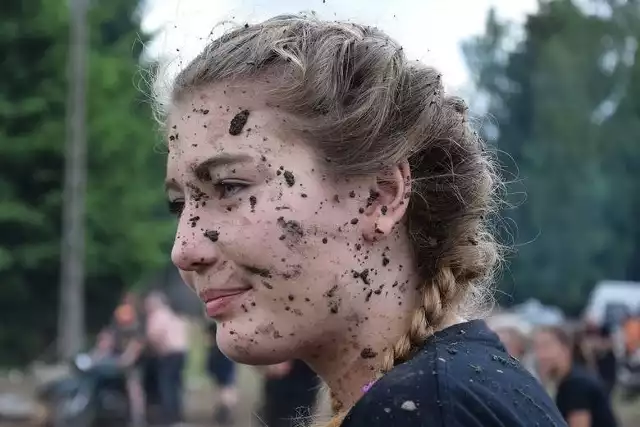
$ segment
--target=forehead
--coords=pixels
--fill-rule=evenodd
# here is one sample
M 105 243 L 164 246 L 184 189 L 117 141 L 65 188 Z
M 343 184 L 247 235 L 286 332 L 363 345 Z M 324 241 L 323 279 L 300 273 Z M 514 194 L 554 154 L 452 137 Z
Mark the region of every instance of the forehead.
M 168 167 L 168 175 L 185 172 L 184 168 L 215 155 L 248 155 L 259 159 L 264 156 L 272 160 L 291 161 L 295 160 L 298 166 L 310 166 L 315 157 L 315 153 L 288 124 L 292 122 L 292 117 L 269 104 L 266 94 L 269 82 L 258 80 L 254 82 L 226 82 L 213 85 L 188 93 L 173 106 L 168 117 L 167 143 L 169 148 Z

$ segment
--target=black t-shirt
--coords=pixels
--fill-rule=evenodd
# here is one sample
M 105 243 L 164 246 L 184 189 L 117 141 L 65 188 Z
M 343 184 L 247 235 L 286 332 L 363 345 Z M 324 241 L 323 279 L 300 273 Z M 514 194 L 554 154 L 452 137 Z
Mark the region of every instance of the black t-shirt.
M 567 426 L 555 405 L 541 386 L 516 359 L 510 357 L 496 335 L 479 319 L 470 322 L 459 324 L 438 332 L 427 340 L 423 348 L 414 358 L 398 366 L 376 382 L 351 410 L 343 422 L 342 427 L 474 427 Z
M 596 353 L 596 363 L 599 374 L 604 382 L 611 385 L 614 385 L 617 375 L 617 361 L 612 347 Z M 613 334 L 613 328 L 611 324 L 606 324 L 598 331 L 601 338 L 607 340 L 611 343 Z
M 557 391 L 556 400 L 557 405 L 562 415 L 566 418 L 571 412 L 585 410 L 590 412 L 592 421 L 591 427 L 616 427 L 617 424 L 608 398 L 603 386 L 594 375 L 591 374 L 582 367 L 576 366 L 571 371 L 560 383 Z

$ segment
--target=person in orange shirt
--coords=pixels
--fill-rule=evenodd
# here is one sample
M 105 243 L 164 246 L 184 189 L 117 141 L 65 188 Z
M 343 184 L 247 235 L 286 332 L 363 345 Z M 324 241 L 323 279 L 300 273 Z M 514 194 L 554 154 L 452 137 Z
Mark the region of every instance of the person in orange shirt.
M 626 352 L 627 356 L 634 354 L 640 347 L 640 316 L 629 316 L 623 325 L 625 345 Z

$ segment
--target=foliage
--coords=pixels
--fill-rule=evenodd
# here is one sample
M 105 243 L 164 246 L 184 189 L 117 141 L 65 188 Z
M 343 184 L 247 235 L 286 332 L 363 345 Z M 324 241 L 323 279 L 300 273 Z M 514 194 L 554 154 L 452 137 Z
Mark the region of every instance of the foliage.
M 517 249 L 517 256 L 512 259 L 501 283 L 502 290 L 511 297 L 502 302 L 518 302 L 531 297 L 559 306 L 575 314 L 582 308 L 593 285 L 600 279 L 640 279 L 640 239 L 638 219 L 640 212 L 640 134 L 640 63 L 636 49 L 640 26 L 640 10 L 634 0 L 625 2 L 597 0 L 587 5 L 566 0 L 541 1 L 539 12 L 527 18 L 522 40 L 513 51 L 505 53 L 504 48 L 511 35 L 507 26 L 490 13 L 487 20 L 486 34 L 466 43 L 464 50 L 478 89 L 488 98 L 489 114 L 498 130 L 495 142 L 504 166 L 504 175 L 510 183 L 510 201 L 513 208 L 504 211 L 511 232 L 510 236 Z M 596 5 L 599 13 L 591 13 Z
M 0 333 L 0 364 L 24 363 L 41 354 L 55 341 L 60 259 L 61 205 L 66 127 L 68 36 L 68 2 L 63 0 L 13 0 L 4 3 L 0 23 L 0 55 L 4 60 L 0 81 L 0 181 L 0 272 L 2 279 L 0 306 L 4 321 Z M 90 17 L 91 38 L 89 58 L 88 104 L 87 285 L 87 319 L 90 332 L 94 331 L 105 323 L 114 304 L 125 286 L 132 286 L 165 263 L 171 226 L 162 212 L 164 202 L 160 184 L 164 173 L 164 156 L 154 149 L 158 141 L 148 102 L 138 88 L 134 77 L 139 71 L 138 55 L 142 44 L 135 15 L 136 3 L 126 0 L 92 3 Z

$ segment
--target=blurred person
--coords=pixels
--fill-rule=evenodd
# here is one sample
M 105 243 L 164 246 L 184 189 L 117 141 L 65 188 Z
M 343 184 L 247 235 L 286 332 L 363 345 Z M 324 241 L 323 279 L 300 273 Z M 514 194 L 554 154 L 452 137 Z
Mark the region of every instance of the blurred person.
M 615 387 L 617 378 L 617 366 L 618 364 L 614 350 L 614 342 L 613 338 L 614 334 L 614 325 L 607 322 L 600 326 L 595 322 L 587 320 L 584 325 L 584 330 L 579 333 L 576 339 L 582 342 L 583 347 L 586 354 L 587 363 L 599 376 L 603 384 L 608 395 L 611 395 Z
M 115 343 L 114 336 L 110 330 L 105 328 L 98 333 L 95 344 L 92 350 L 90 355 L 92 359 L 97 361 L 105 359 L 113 355 Z
M 631 356 L 635 354 L 640 348 L 640 313 L 635 313 L 629 315 L 626 319 L 623 324 L 624 350 L 627 356 Z
M 518 326 L 512 326 L 502 325 L 492 327 L 492 329 L 498 336 L 500 340 L 504 345 L 508 354 L 518 360 L 529 372 L 533 376 L 538 379 L 537 370 L 535 364 L 535 358 L 531 352 L 529 343 L 530 339 L 524 331 Z
M 184 389 L 183 384 L 183 373 L 187 356 L 189 343 L 188 336 L 188 323 L 171 308 L 164 293 L 157 291 L 153 291 L 145 298 L 145 307 L 147 315 L 147 322 L 146 333 L 148 345 L 157 357 L 157 376 L 160 402 L 164 416 L 163 421 L 172 424 L 183 421 L 183 409 L 182 402 Z
M 525 358 L 527 351 L 527 338 L 518 328 L 514 327 L 503 326 L 494 328 L 493 329 L 498 336 L 509 354 L 515 358 L 521 361 Z
M 534 347 L 538 364 L 539 372 L 542 378 L 553 382 L 557 386 L 556 401 L 558 408 L 570 427 L 616 427 L 617 423 L 614 415 L 609 397 L 601 381 L 584 367 L 585 358 L 579 345 L 571 334 L 559 327 L 542 327 L 534 333 Z
M 141 365 L 141 356 L 145 348 L 145 322 L 139 306 L 137 296 L 131 292 L 126 292 L 114 313 L 114 319 L 111 327 L 114 339 L 114 351 L 119 360 L 119 363 L 125 370 L 127 392 L 129 397 L 131 410 L 131 419 L 134 426 L 141 426 L 146 424 L 146 404 L 143 383 L 143 369 Z
M 550 397 L 519 363 L 512 363 L 496 335 L 476 316 L 501 255 L 490 230 L 500 182 L 491 151 L 473 130 L 464 101 L 446 95 L 440 72 L 406 57 L 403 48 L 376 27 L 324 20 L 304 14 L 278 17 L 257 24 L 241 26 L 212 42 L 175 77 L 166 109 L 167 174 L 165 184 L 169 208 L 177 217 L 175 239 L 171 256 L 185 283 L 199 295 L 209 316 L 217 321 L 216 344 L 234 361 L 256 365 L 272 365 L 295 359 L 306 362 L 331 389 L 333 416 L 328 426 L 355 427 L 437 425 L 553 426 L 565 423 Z M 514 383 L 527 393 L 514 393 Z
M 320 384 L 317 374 L 309 368 L 307 364 L 299 360 L 290 360 L 277 364 L 269 365 L 264 368 L 265 378 L 262 407 L 260 413 L 260 421 L 271 427 L 294 427 L 299 426 L 302 420 L 312 415 Z
M 213 417 L 215 422 L 221 425 L 229 425 L 233 423 L 233 415 L 238 399 L 238 394 L 236 384 L 236 364 L 222 353 L 216 343 L 216 326 L 215 322 L 209 322 L 207 326 L 208 345 L 207 362 L 207 371 L 211 379 L 219 387 L 219 401 L 214 411 Z

